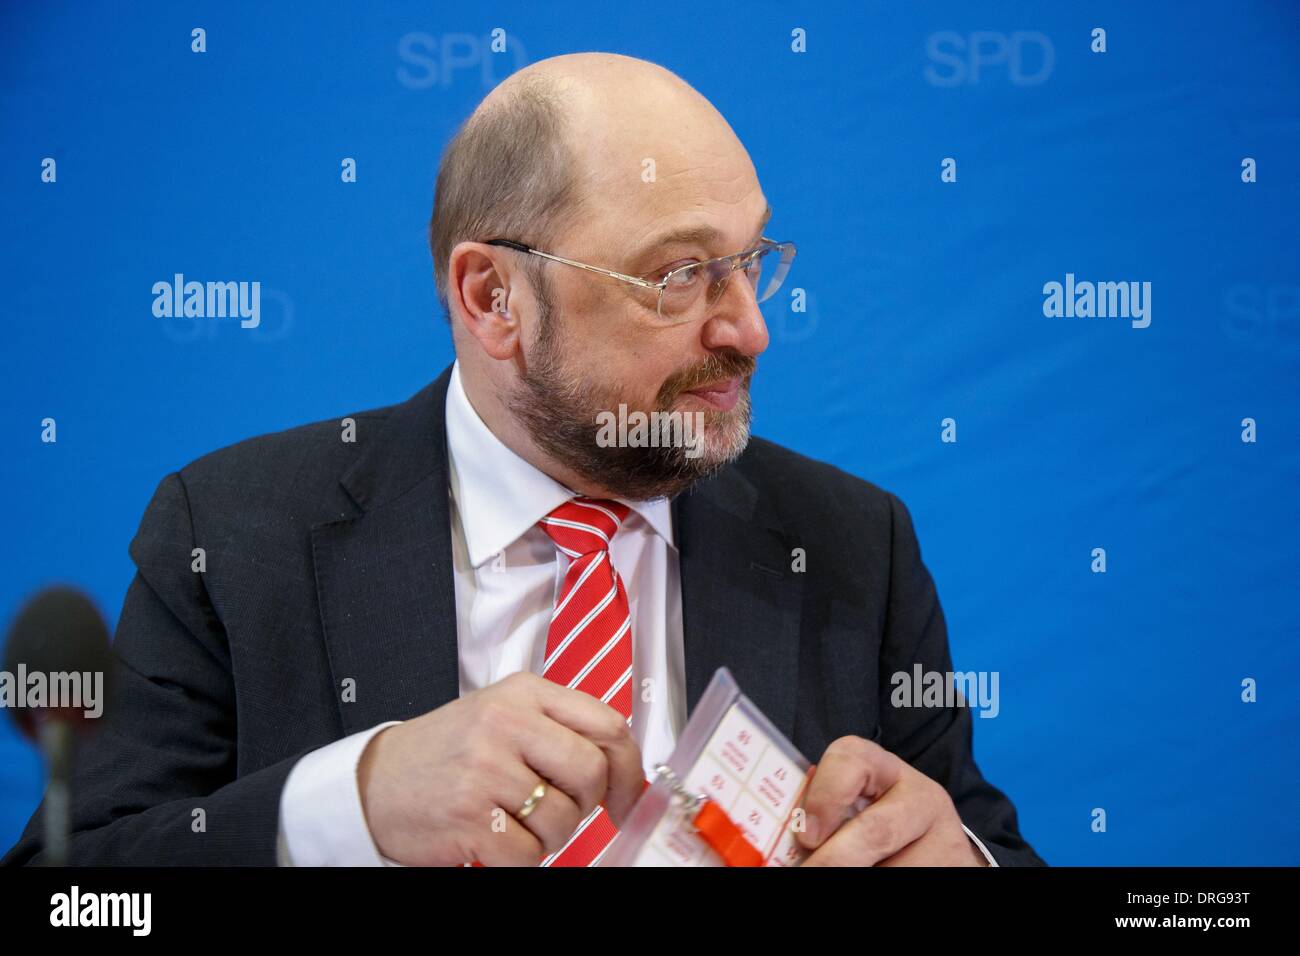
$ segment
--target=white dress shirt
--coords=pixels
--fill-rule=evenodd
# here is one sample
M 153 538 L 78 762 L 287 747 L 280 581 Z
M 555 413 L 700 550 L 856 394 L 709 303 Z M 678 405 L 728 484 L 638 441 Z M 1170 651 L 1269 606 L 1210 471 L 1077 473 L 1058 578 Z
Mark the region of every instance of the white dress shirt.
M 463 388 L 457 362 L 450 377 L 445 414 L 450 483 L 451 535 L 461 696 L 522 670 L 541 673 L 551 612 L 570 560 L 537 526 L 537 520 L 572 497 L 574 493 L 521 458 L 500 441 L 474 410 Z M 626 586 L 632 623 L 634 707 L 630 729 L 641 751 L 646 776 L 668 759 L 686 719 L 680 576 L 668 499 L 624 502 L 631 510 L 611 545 L 611 561 Z M 280 865 L 381 865 L 389 863 L 378 851 L 365 823 L 356 776 L 358 761 L 370 739 L 394 720 L 348 736 L 304 756 L 291 771 L 282 793 L 277 854 Z M 979 840 L 967 831 L 992 865 L 997 865 Z

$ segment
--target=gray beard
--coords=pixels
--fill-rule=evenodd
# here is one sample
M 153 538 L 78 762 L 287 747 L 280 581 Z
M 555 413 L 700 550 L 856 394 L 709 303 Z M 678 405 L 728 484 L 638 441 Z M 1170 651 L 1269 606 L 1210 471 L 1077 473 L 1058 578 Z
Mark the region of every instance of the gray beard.
M 684 445 L 649 447 L 601 447 L 597 440 L 599 412 L 616 412 L 621 400 L 611 392 L 605 393 L 562 366 L 549 296 L 541 295 L 541 333 L 516 390 L 504 401 L 508 410 L 525 429 L 536 446 L 566 468 L 618 498 L 641 501 L 674 496 L 739 457 L 748 443 L 751 414 L 749 384 L 755 362 L 735 352 L 716 355 L 686 374 L 674 375 L 662 388 L 652 411 L 669 411 L 671 402 L 688 389 L 732 375 L 745 375 L 736 406 L 728 412 L 713 410 L 704 412 L 704 435 L 726 436 L 722 449 L 711 449 L 706 442 L 699 457 L 688 457 Z

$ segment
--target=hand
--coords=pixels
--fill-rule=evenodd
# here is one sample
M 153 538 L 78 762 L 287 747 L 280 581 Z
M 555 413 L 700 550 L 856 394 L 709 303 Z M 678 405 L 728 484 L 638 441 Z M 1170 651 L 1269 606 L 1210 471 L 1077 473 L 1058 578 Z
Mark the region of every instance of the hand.
M 948 793 L 941 785 L 874 743 L 853 735 L 833 741 L 816 767 L 803 804 L 807 815 L 807 829 L 796 836 L 805 847 L 816 850 L 801 864 L 805 866 L 988 866 L 987 861 L 968 837 Z M 855 814 L 854 803 L 864 796 L 871 803 Z
M 590 695 L 522 671 L 425 714 L 379 732 L 368 743 L 357 767 L 363 812 L 376 845 L 383 855 L 405 865 L 459 865 L 477 860 L 486 865 L 533 865 L 562 847 L 582 820 L 601 803 L 617 827 L 642 791 L 644 779 L 639 750 L 621 713 Z M 540 781 L 546 784 L 546 794 L 522 823 L 513 816 Z

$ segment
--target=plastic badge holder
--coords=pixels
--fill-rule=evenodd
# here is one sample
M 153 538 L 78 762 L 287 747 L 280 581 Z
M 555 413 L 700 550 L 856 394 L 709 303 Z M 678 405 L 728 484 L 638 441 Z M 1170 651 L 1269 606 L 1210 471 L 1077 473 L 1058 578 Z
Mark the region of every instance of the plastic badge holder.
M 811 765 L 742 692 L 727 668 L 719 668 L 706 689 L 666 765 L 659 765 L 653 780 L 636 803 L 599 866 L 797 866 L 808 853 L 796 840 L 793 829 L 802 819 L 801 805 Z

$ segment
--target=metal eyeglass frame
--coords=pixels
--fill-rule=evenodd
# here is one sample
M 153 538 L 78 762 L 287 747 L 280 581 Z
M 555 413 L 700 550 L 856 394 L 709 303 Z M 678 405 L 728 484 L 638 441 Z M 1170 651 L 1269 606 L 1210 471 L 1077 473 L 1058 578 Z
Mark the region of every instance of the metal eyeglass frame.
M 662 310 L 663 294 L 673 276 L 693 269 L 698 269 L 729 260 L 731 265 L 726 277 L 708 304 L 715 303 L 736 270 L 748 267 L 758 254 L 780 253 L 781 260 L 765 294 L 755 288 L 757 302 L 764 302 L 781 286 L 797 251 L 792 242 L 777 242 L 766 237 L 760 237 L 760 245 L 744 251 L 691 263 L 669 271 L 657 282 L 590 265 L 544 252 L 515 241 L 506 239 L 487 240 L 485 244 L 504 247 L 545 258 L 654 291 L 657 295 L 657 313 L 661 321 L 670 324 L 681 324 L 690 320 L 665 318 Z M 707 287 L 699 295 L 708 295 Z

